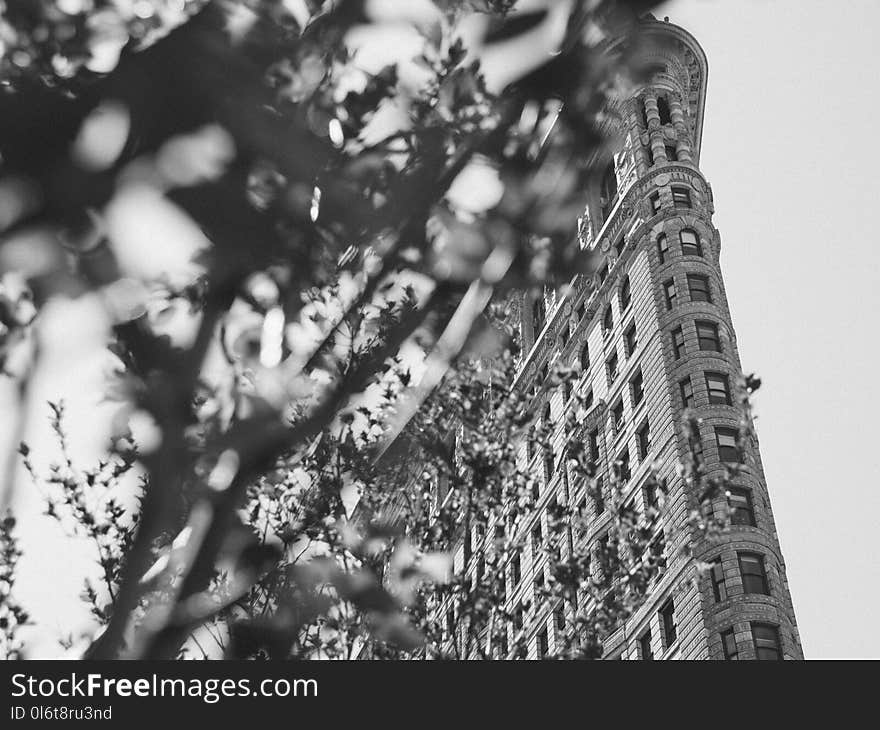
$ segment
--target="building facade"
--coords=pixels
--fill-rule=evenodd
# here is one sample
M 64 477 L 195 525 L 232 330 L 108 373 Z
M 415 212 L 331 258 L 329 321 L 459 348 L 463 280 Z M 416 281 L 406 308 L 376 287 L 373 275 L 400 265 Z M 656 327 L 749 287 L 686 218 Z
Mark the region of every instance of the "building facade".
M 587 203 L 581 231 L 582 245 L 598 254 L 598 273 L 589 282 L 576 277 L 566 295 L 523 300 L 521 310 L 524 360 L 518 379 L 524 390 L 535 388 L 555 365 L 580 362 L 583 374 L 574 385 L 589 406 L 579 427 L 605 484 L 615 462 L 626 465 L 627 480 L 620 497 L 644 510 L 654 497 L 643 490 L 651 468 L 669 486 L 660 521 L 668 565 L 642 607 L 604 643 L 606 659 L 801 659 L 802 650 L 757 443 L 750 439 L 733 489 L 717 497 L 714 508 L 728 507 L 731 526 L 720 539 L 704 540 L 688 519 L 696 501 L 676 467 L 689 452 L 680 424 L 686 408 L 700 419 L 699 433 L 707 475 L 721 474 L 724 461 L 738 460 L 736 440 L 741 414 L 734 389 L 742 369 L 719 263 L 721 238 L 713 223 L 714 204 L 710 187 L 699 168 L 707 69 L 705 54 L 691 34 L 673 24 L 648 17 L 643 27 L 651 79 L 621 104 L 617 115 L 621 144 L 606 172 L 585 191 Z M 562 500 L 573 508 L 585 504 L 592 517 L 584 540 L 597 543 L 608 530 L 612 511 L 590 498 L 583 485 L 569 484 L 561 458 L 555 469 L 548 469 L 534 521 L 539 525 L 551 500 Z M 554 650 L 555 634 L 564 625 L 551 615 L 536 615 L 530 620 L 529 657 Z M 559 425 L 556 454 L 563 452 L 565 412 L 574 406 L 573 394 L 560 387 L 534 406 Z M 546 568 L 535 545 L 512 597 L 526 593 Z M 546 468 L 541 456 L 527 455 L 538 471 Z M 697 571 L 700 562 L 713 565 L 709 571 Z

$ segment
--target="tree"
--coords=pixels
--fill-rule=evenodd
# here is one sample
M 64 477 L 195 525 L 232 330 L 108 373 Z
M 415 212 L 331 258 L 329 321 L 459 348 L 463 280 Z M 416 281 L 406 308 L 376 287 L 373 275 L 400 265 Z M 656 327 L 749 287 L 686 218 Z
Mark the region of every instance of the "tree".
M 365 74 L 352 54 L 352 38 L 390 32 L 382 8 L 363 2 L 188 2 L 182 15 L 127 16 L 117 4 L 7 3 L 7 91 L 0 99 L 2 245 L 3 289 L 3 363 L 25 397 L 33 310 L 51 297 L 101 294 L 113 319 L 110 347 L 119 367 L 111 392 L 152 425 L 154 442 L 140 445 L 122 431 L 102 464 L 81 470 L 67 456 L 47 477 L 31 467 L 33 478 L 48 490 L 50 510 L 94 542 L 105 584 L 87 586 L 86 597 L 103 629 L 86 653 L 90 657 L 173 657 L 192 649 L 207 632 L 232 656 L 499 656 L 518 617 L 503 601 L 509 574 L 526 543 L 516 527 L 529 513 L 536 477 L 518 465 L 513 445 L 524 438 L 547 450 L 547 423 L 537 425 L 514 381 L 518 346 L 503 306 L 512 291 L 560 286 L 592 266 L 577 237 L 583 181 L 605 166 L 618 86 L 639 75 L 637 17 L 652 2 L 557 2 L 520 15 L 504 0 L 398 4 L 419 52 Z M 615 502 L 617 517 L 610 545 L 591 563 L 570 534 L 580 519 L 567 505 L 553 509 L 542 542 L 549 561 L 549 584 L 535 587 L 535 602 L 548 602 L 573 624 L 564 656 L 599 656 L 603 635 L 637 605 L 664 561 L 651 539 L 650 515 L 632 515 Z M 499 63 L 522 32 L 550 43 L 514 72 Z M 128 510 L 113 495 L 137 465 L 143 472 L 139 502 Z M 590 461 L 574 436 L 565 459 L 572 478 L 592 480 Z M 455 548 L 477 539 L 495 542 L 482 558 L 453 563 Z M 86 495 L 96 490 L 111 495 L 97 515 Z M 56 403 L 52 418 L 63 445 L 63 407 Z M 559 387 L 574 375 L 561 369 L 545 387 Z

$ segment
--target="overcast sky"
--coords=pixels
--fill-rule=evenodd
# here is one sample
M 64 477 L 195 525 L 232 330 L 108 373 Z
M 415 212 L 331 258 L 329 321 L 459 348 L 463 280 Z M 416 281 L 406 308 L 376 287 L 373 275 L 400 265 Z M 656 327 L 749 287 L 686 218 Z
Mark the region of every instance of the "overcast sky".
M 880 415 L 875 314 L 880 310 L 880 268 L 875 219 L 880 202 L 877 82 L 876 30 L 880 27 L 880 3 L 875 0 L 674 0 L 655 13 L 687 28 L 705 48 L 709 62 L 708 93 L 701 165 L 715 192 L 716 223 L 723 236 L 722 265 L 744 368 L 760 374 L 765 384 L 756 401 L 762 454 L 806 657 L 880 657 L 880 636 L 874 620 L 880 595 L 875 531 L 880 508 L 880 469 L 875 459 Z M 86 545 L 62 541 L 54 525 L 45 520 L 25 534 L 20 591 L 40 623 L 38 656 L 57 653 L 54 635 L 84 625 L 79 599 Z M 88 302 L 67 306 L 47 341 L 54 350 L 53 366 L 34 382 L 35 401 L 64 394 L 74 412 L 93 414 L 71 434 L 78 453 L 98 453 L 105 433 L 97 427 L 112 406 L 102 406 L 103 418 L 95 418 L 94 394 L 101 379 L 101 326 L 90 334 L 64 324 L 98 319 Z M 23 484 L 16 497 L 31 526 L 40 500 Z M 48 443 L 43 415 L 28 429 L 33 439 Z M 2 413 L 10 413 L 9 390 L 0 390 Z
M 761 451 L 806 657 L 880 657 L 880 636 L 876 622 L 880 590 L 880 551 L 876 548 L 880 507 L 878 346 L 876 317 L 880 311 L 880 254 L 877 219 L 880 208 L 880 164 L 877 31 L 880 26 L 880 3 L 875 0 L 672 0 L 655 13 L 690 30 L 708 54 L 709 74 L 701 167 L 713 187 L 716 206 L 715 223 L 722 233 L 722 267 L 744 369 L 758 373 L 765 383 L 756 400 Z

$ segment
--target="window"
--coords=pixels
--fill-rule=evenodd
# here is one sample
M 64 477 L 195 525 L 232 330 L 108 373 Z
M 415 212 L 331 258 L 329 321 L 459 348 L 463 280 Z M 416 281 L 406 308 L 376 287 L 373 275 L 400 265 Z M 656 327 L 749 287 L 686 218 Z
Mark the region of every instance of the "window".
M 632 322 L 625 332 L 624 336 L 625 342 L 625 348 L 627 356 L 631 357 L 635 351 L 638 345 L 636 326 L 635 322 Z
M 506 629 L 503 629 L 499 637 L 499 642 L 500 658 L 505 658 L 509 651 L 508 643 L 508 639 Z
M 633 407 L 637 406 L 642 401 L 644 394 L 643 376 L 641 370 L 639 370 L 632 379 L 630 383 L 631 387 L 632 403 Z
M 673 202 L 674 208 L 692 208 L 690 192 L 687 188 L 677 187 L 672 187 Z
M 544 465 L 546 482 L 550 483 L 554 473 L 555 456 L 553 451 L 550 447 L 544 450 Z
M 533 549 L 536 558 L 537 557 L 538 547 L 542 544 L 543 540 L 543 536 L 542 531 L 540 520 L 532 528 L 531 534 Z
M 695 274 L 688 274 L 687 279 L 688 287 L 691 301 L 704 301 L 710 303 L 712 302 L 711 291 L 708 276 Z
M 663 284 L 664 293 L 667 310 L 672 310 L 675 305 L 677 295 L 677 291 L 674 280 L 671 278 L 666 281 Z
M 658 613 L 662 630 L 663 644 L 664 649 L 668 649 L 676 640 L 677 636 L 677 627 L 675 621 L 675 608 L 673 599 L 669 599 L 663 606 Z
M 589 371 L 590 365 L 590 358 L 589 347 L 587 342 L 585 342 L 581 351 L 580 356 L 580 362 L 582 370 L 585 374 Z
M 649 627 L 641 636 L 639 639 L 640 655 L 641 660 L 649 661 L 654 659 L 651 643 L 651 632 Z
M 598 429 L 594 429 L 588 436 L 589 450 L 590 459 L 594 462 L 598 462 L 599 458 L 599 433 Z
M 661 124 L 668 124 L 672 123 L 670 110 L 668 102 L 665 97 L 661 96 L 657 98 L 657 104 L 658 112 Z
M 734 629 L 730 628 L 725 631 L 721 634 L 723 652 L 725 660 L 738 660 L 738 649 L 736 641 Z
M 782 660 L 782 653 L 778 627 L 769 624 L 751 623 L 751 629 L 756 657 L 759 660 Z
M 720 341 L 718 325 L 712 322 L 698 321 L 696 324 L 697 333 L 699 344 L 699 349 L 705 351 L 721 352 L 722 350 Z
M 643 501 L 646 512 L 659 509 L 659 503 L 658 486 L 655 481 L 649 481 L 643 488 Z
M 610 303 L 604 313 L 602 323 L 603 332 L 606 333 L 610 332 L 613 327 L 613 314 L 612 309 Z
M 599 276 L 600 283 L 604 283 L 608 276 L 609 272 L 609 266 L 607 262 L 606 262 L 599 272 L 598 276 Z
M 738 557 L 743 586 L 744 593 L 749 594 L 757 594 L 770 595 L 769 586 L 765 568 L 764 559 L 762 555 L 755 553 L 738 553 Z
M 674 357 L 677 360 L 683 356 L 685 352 L 685 343 L 682 328 L 678 327 L 671 332 Z
M 447 635 L 452 636 L 455 632 L 455 617 L 452 609 L 446 611 L 445 615 L 446 621 L 446 629 Z
M 639 457 L 641 461 L 648 457 L 647 456 L 650 450 L 651 445 L 650 442 L 650 424 L 646 421 L 637 433 Z
M 584 407 L 588 410 L 593 407 L 594 398 L 593 389 L 589 389 L 584 399 Z
M 518 605 L 514 614 L 514 628 L 517 630 L 522 630 L 524 623 L 524 609 L 522 604 Z
M 692 408 L 694 404 L 694 391 L 691 379 L 692 378 L 688 377 L 680 381 L 679 385 L 682 402 L 682 407 L 686 409 Z
M 570 380 L 566 380 L 563 385 L 564 389 L 564 404 L 567 404 L 570 400 L 572 396 L 573 392 L 573 386 Z
M 719 459 L 724 462 L 738 463 L 742 461 L 738 446 L 738 433 L 737 429 L 724 427 L 716 427 L 715 432 L 719 455 Z
M 616 351 L 606 362 L 607 377 L 609 388 L 612 385 L 618 373 L 618 359 Z
M 623 401 L 619 400 L 611 411 L 611 417 L 612 427 L 616 435 L 623 429 L 624 419 Z
M 538 658 L 541 659 L 547 655 L 549 651 L 548 635 L 546 627 L 539 632 L 537 644 Z
M 667 144 L 665 145 L 665 149 L 667 160 L 671 162 L 678 160 L 677 150 L 675 146 Z
M 533 324 L 533 328 L 534 336 L 537 338 L 543 327 L 546 314 L 546 309 L 543 294 L 538 294 L 532 306 Z
M 631 286 L 629 277 L 625 276 L 621 284 L 619 295 L 621 312 L 623 311 L 628 307 L 631 302 Z
M 709 403 L 719 405 L 730 405 L 732 404 L 728 377 L 722 373 L 708 372 L 705 375 L 706 383 L 709 395 Z
M 702 434 L 699 425 L 694 425 L 692 429 L 692 434 L 690 437 L 691 445 L 695 455 L 700 459 L 702 459 L 703 453 Z
M 561 602 L 554 611 L 554 621 L 556 630 L 560 632 L 564 631 L 565 627 L 565 613 L 564 606 Z
M 665 263 L 669 253 L 669 247 L 667 235 L 662 233 L 657 237 L 657 246 L 659 262 L 661 264 Z
M 579 321 L 584 319 L 586 315 L 587 309 L 587 301 L 585 300 L 578 306 L 577 314 Z
M 700 239 L 694 230 L 690 229 L 683 229 L 680 233 L 680 241 L 683 255 L 690 256 L 703 256 Z
M 728 499 L 729 519 L 731 524 L 738 525 L 756 526 L 755 514 L 750 490 L 742 488 L 731 488 L 728 492 Z
M 594 508 L 597 516 L 603 514 L 606 508 L 604 497 L 604 487 L 602 477 L 596 479 L 595 487 L 593 491 Z
M 622 481 L 629 481 L 631 477 L 630 459 L 629 450 L 625 449 L 620 455 L 616 463 L 619 477 Z
M 649 555 L 654 561 L 660 572 L 664 570 L 667 564 L 665 556 L 665 549 L 666 545 L 664 532 L 661 528 L 654 537 L 649 545 Z
M 654 192 L 649 196 L 649 200 L 654 214 L 658 213 L 661 209 L 661 201 L 659 192 Z
M 617 200 L 618 189 L 616 172 L 613 161 L 606 167 L 601 183 L 600 196 L 600 201 L 602 216 L 603 220 L 607 218 L 614 206 Z
M 615 245 L 615 249 L 619 257 L 621 255 L 626 246 L 626 240 L 622 235 L 618 240 Z
M 712 561 L 711 566 L 710 573 L 712 584 L 714 598 L 716 602 L 725 601 L 728 596 L 723 568 L 721 558 L 719 557 Z

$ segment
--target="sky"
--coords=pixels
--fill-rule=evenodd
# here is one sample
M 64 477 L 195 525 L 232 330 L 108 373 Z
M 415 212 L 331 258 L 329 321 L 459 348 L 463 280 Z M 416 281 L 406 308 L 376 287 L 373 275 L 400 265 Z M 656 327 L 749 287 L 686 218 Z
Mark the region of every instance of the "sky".
M 671 0 L 654 13 L 689 30 L 706 51 L 709 68 L 701 167 L 713 189 L 716 207 L 715 222 L 722 235 L 721 263 L 744 371 L 757 373 L 764 383 L 755 400 L 761 452 L 806 658 L 880 657 L 880 635 L 875 624 L 880 593 L 880 554 L 876 540 L 880 510 L 880 465 L 875 451 L 880 430 L 880 389 L 876 317 L 880 309 L 880 253 L 877 218 L 880 201 L 880 147 L 877 143 L 878 90 L 876 30 L 880 27 L 880 4 L 874 0 Z
M 722 267 L 744 370 L 757 373 L 765 383 L 755 400 L 761 451 L 805 654 L 809 658 L 880 657 L 880 635 L 873 620 L 880 597 L 880 569 L 875 537 L 880 505 L 880 466 L 873 459 L 880 409 L 874 314 L 880 310 L 880 256 L 874 222 L 880 195 L 880 145 L 875 141 L 878 115 L 875 37 L 880 21 L 880 1 L 840 0 L 834 4 L 812 0 L 672 0 L 654 13 L 690 30 L 708 53 L 709 73 L 701 168 L 713 187 L 716 207 L 715 222 L 722 235 Z M 105 325 L 94 302 L 82 301 L 57 310 L 45 339 L 45 364 L 33 383 L 34 402 L 64 396 L 72 413 L 89 414 L 88 420 L 74 419 L 70 437 L 77 454 L 86 459 L 100 454 L 113 404 L 95 404 L 106 361 L 100 347 Z M 29 526 L 24 533 L 19 592 L 40 625 L 31 635 L 37 657 L 59 654 L 53 637 L 87 625 L 79 595 L 88 549 L 82 542 L 64 540 L 56 524 L 38 515 L 40 496 L 22 479 L 15 504 Z M 30 441 L 50 445 L 43 411 L 31 415 L 26 432 Z M 0 387 L 0 414 L 12 413 L 12 392 Z M 85 332 L 80 325 L 89 320 L 96 324 Z

